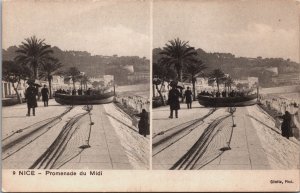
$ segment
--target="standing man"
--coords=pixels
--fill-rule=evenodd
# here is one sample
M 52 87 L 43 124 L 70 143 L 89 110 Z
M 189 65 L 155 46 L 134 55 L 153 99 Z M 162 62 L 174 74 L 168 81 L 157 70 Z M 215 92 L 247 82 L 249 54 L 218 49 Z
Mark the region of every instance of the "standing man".
M 190 87 L 187 87 L 187 89 L 184 94 L 185 96 L 187 107 L 189 109 L 193 108 L 192 107 L 192 90 L 191 92 Z
M 169 106 L 170 104 L 170 114 L 169 118 L 173 118 L 173 111 L 175 111 L 175 115 L 177 119 L 178 117 L 178 111 L 180 108 L 179 98 L 181 95 L 177 88 L 176 88 L 177 86 L 175 82 L 171 82 L 170 86 L 173 88 L 169 91 L 168 102 Z
M 46 86 L 45 84 L 43 89 L 42 87 L 41 93 L 42 95 L 42 99 L 44 103 L 44 107 L 47 107 L 48 105 L 49 96 L 48 98 L 49 95 L 49 91 L 47 87 Z
M 30 116 L 30 111 L 32 107 L 33 111 L 33 116 L 35 116 L 35 109 L 37 106 L 37 101 L 36 97 L 38 93 L 37 92 L 36 88 L 34 87 L 33 82 L 29 82 L 28 80 L 29 87 L 26 90 L 25 97 L 27 101 L 27 104 L 28 112 L 26 116 Z

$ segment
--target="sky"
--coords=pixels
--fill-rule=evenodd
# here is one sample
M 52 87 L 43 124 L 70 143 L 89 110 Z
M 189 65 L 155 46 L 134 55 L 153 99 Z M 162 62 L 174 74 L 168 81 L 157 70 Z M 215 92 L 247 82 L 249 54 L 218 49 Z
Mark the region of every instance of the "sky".
M 190 46 L 197 48 L 201 48 L 207 52 L 222 52 L 231 53 L 236 56 L 253 57 L 276 57 L 289 58 L 294 61 L 299 62 L 299 2 L 291 0 L 199 0 L 187 0 L 183 2 L 176 0 L 155 0 L 153 7 L 153 47 L 163 47 L 168 41 L 178 37 L 182 40 L 189 41 Z
M 10 46 L 19 46 L 24 39 L 34 35 L 41 39 L 45 39 L 45 43 L 58 47 L 63 50 L 72 50 L 87 51 L 94 55 L 112 55 L 116 54 L 120 56 L 137 56 L 150 58 L 150 0 L 93 0 L 54 0 L 50 1 L 28 0 L 9 0 L 3 2 L 2 6 L 3 10 L 3 29 L 2 46 L 5 50 Z

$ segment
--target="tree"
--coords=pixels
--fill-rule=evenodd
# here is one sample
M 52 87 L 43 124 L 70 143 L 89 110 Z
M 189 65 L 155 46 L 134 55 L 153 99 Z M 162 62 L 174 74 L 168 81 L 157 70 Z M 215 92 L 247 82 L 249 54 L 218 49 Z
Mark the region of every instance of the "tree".
M 25 65 L 28 65 L 32 68 L 33 72 L 33 78 L 36 79 L 38 78 L 38 67 L 44 62 L 50 58 L 49 54 L 53 53 L 53 51 L 51 48 L 51 46 L 44 43 L 44 40 L 38 39 L 34 36 L 25 39 L 25 42 L 22 42 L 22 45 L 20 45 L 18 50 L 16 50 L 17 55 L 15 59 L 19 62 Z
M 244 88 L 248 89 L 249 87 L 250 86 L 246 83 L 238 83 L 236 86 L 237 90 L 243 90 Z
M 178 38 L 177 39 L 171 40 L 168 42 L 160 53 L 162 56 L 161 60 L 160 58 L 160 63 L 162 63 L 165 65 L 169 66 L 173 66 L 177 73 L 179 81 L 182 81 L 182 72 L 183 66 L 190 62 L 195 60 L 194 55 L 195 57 L 197 53 L 194 48 L 195 47 L 191 47 L 187 44 L 190 42 L 182 41 Z
M 202 61 L 199 60 L 199 61 L 187 64 L 184 69 L 184 74 L 183 74 L 185 79 L 191 81 L 193 86 L 193 97 L 195 101 L 196 99 L 196 90 L 195 88 L 196 78 L 202 75 L 203 75 L 203 70 L 207 68 L 205 67 L 207 66 L 203 65 Z
M 75 67 L 71 67 L 65 72 L 65 76 L 66 76 L 70 77 L 73 83 L 73 89 L 75 89 L 75 82 L 77 82 L 79 80 L 80 76 L 80 71 Z
M 214 70 L 209 74 L 209 78 L 214 81 L 216 82 L 218 91 L 219 93 L 219 86 L 224 80 L 225 76 L 224 72 L 220 69 L 216 69 Z
M 41 66 L 41 70 L 40 77 L 46 78 L 48 81 L 49 86 L 50 98 L 52 98 L 52 84 L 53 76 L 62 65 L 61 64 L 58 59 L 53 58 L 49 58 L 48 60 L 43 62 Z
M 92 81 L 92 86 L 95 88 L 104 87 L 105 86 L 104 81 L 94 81 L 93 83 Z
M 84 89 L 87 90 L 87 84 L 92 82 L 90 80 L 90 79 L 87 75 L 83 75 L 79 78 L 81 82 L 84 86 Z
M 229 76 L 230 77 L 226 77 L 224 80 L 225 88 L 227 87 L 228 88 L 228 92 L 232 91 L 231 90 L 231 86 L 235 84 L 234 83 L 233 79 Z
M 18 100 L 20 104 L 22 103 L 22 99 L 18 91 L 18 87 L 20 86 L 21 82 L 21 80 L 25 80 L 29 78 L 31 75 L 31 70 L 26 66 L 21 65 L 21 64 L 14 61 L 3 61 L 2 68 L 3 73 L 2 76 L 2 80 L 5 81 L 12 83 L 13 88 L 16 93 Z
M 155 87 L 161 99 L 163 105 L 165 105 L 165 102 L 163 97 L 161 91 L 166 81 L 168 82 L 171 80 L 176 78 L 176 72 L 172 69 L 171 69 L 166 66 L 162 64 L 157 63 L 153 63 L 153 85 L 155 85 Z M 158 87 L 160 84 L 160 88 Z

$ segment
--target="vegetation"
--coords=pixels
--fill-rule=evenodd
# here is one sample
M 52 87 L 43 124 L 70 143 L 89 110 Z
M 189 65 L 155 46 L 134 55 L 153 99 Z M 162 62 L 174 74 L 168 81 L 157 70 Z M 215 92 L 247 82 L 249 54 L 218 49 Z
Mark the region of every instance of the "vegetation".
M 51 48 L 51 46 L 44 43 L 44 40 L 36 38 L 37 37 L 33 36 L 24 40 L 26 41 L 22 43 L 16 51 L 17 55 L 15 58 L 16 61 L 24 65 L 27 65 L 32 68 L 33 72 L 33 79 L 37 79 L 38 77 L 38 68 L 50 58 L 50 54 L 54 52 Z
M 80 80 L 80 75 L 81 75 L 79 70 L 75 67 L 71 67 L 66 71 L 65 72 L 65 77 L 68 77 L 72 80 L 73 84 L 73 89 L 75 89 L 75 83 Z
M 210 53 L 206 52 L 200 48 L 196 49 L 197 54 L 194 56 L 197 60 L 201 60 L 205 64 L 207 68 L 203 71 L 204 74 L 208 74 L 215 69 L 221 69 L 225 73 L 230 75 L 233 79 L 240 79 L 251 76 L 258 77 L 260 86 L 267 87 L 276 86 L 272 81 L 272 76 L 274 76 L 274 72 L 269 71 L 270 68 L 278 68 L 278 74 L 300 73 L 300 67 L 299 63 L 292 61 L 288 59 L 278 58 L 265 58 L 259 57 L 255 58 L 237 57 L 232 54 L 228 53 L 216 53 L 218 52 Z M 154 48 L 152 54 L 153 52 L 153 63 L 158 63 L 164 55 L 159 54 L 164 50 L 161 48 Z
M 185 80 L 190 80 L 188 81 L 192 82 L 193 90 L 193 99 L 196 100 L 196 88 L 195 90 L 196 78 L 199 77 L 203 77 L 205 76 L 203 72 L 206 67 L 202 62 L 203 61 L 195 61 L 197 62 L 187 64 L 185 68 L 184 69 L 185 71 L 184 76 Z
M 87 86 L 90 82 L 91 83 L 90 79 L 87 75 L 83 74 L 85 75 L 78 76 L 80 77 L 78 78 L 82 86 L 83 85 L 84 86 L 84 90 L 87 90 Z
M 19 101 L 19 103 L 22 103 L 22 99 L 18 91 L 18 89 L 21 83 L 21 80 L 25 80 L 30 78 L 32 74 L 30 69 L 26 66 L 22 65 L 21 64 L 14 61 L 3 61 L 2 66 L 2 72 L 3 72 L 2 76 L 2 80 L 8 82 L 12 83 L 13 88 L 17 96 L 17 98 Z
M 180 81 L 182 81 L 182 73 L 183 67 L 189 63 L 194 62 L 195 60 L 194 56 L 197 54 L 194 48 L 189 46 L 188 42 L 185 41 L 181 41 L 178 37 L 177 39 L 171 40 L 168 42 L 160 53 L 162 56 L 160 63 L 169 67 L 172 67 L 176 70 L 178 79 Z
M 40 77 L 43 78 L 44 78 L 48 81 L 49 87 L 50 98 L 52 98 L 52 84 L 53 76 L 61 66 L 61 64 L 58 59 L 51 58 L 42 63 L 40 70 L 41 69 Z
M 154 63 L 153 66 L 153 78 L 154 76 L 153 83 L 153 87 L 154 85 L 160 97 L 160 99 L 162 103 L 162 105 L 165 105 L 164 96 L 163 98 L 162 91 L 163 87 L 164 89 L 165 82 L 169 82 L 171 80 L 176 78 L 176 72 L 172 69 L 164 65 L 156 63 Z M 154 94 L 154 89 L 153 92 Z M 159 86 L 160 84 L 160 88 Z
M 234 85 L 235 84 L 232 78 L 229 76 L 230 77 L 226 77 L 224 80 L 224 85 L 226 89 L 227 87 L 227 91 L 230 92 L 231 90 L 232 85 Z
M 104 81 L 94 81 L 93 83 L 92 81 L 92 86 L 95 88 L 104 87 Z
M 219 69 L 216 69 L 212 71 L 209 75 L 209 79 L 215 81 L 217 85 L 218 92 L 220 92 L 219 87 L 220 84 L 224 82 L 225 78 L 226 78 L 224 73 L 223 71 Z

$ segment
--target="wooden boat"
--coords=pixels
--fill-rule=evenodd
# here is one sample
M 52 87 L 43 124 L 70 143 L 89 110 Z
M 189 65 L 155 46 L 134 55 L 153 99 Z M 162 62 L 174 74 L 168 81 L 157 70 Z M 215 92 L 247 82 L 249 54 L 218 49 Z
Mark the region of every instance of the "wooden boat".
M 96 104 L 102 104 L 109 103 L 113 102 L 114 96 L 114 92 L 109 92 L 107 93 L 91 95 L 72 95 L 57 93 L 55 95 L 55 101 L 63 105 L 77 105 Z
M 253 105 L 257 103 L 257 94 L 253 94 L 251 95 L 244 96 L 228 97 L 217 97 L 205 96 L 199 95 L 198 97 L 199 104 L 207 107 L 224 107 L 243 106 L 248 106 Z

